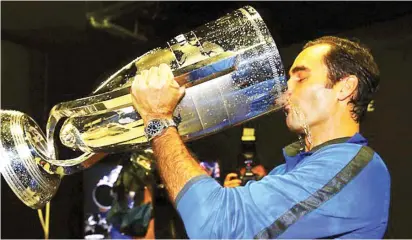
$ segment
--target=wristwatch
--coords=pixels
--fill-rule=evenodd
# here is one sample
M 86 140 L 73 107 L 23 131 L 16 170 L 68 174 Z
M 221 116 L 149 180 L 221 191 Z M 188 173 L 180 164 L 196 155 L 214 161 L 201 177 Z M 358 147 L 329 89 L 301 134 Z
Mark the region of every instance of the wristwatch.
M 172 127 L 177 127 L 177 125 L 173 119 L 151 119 L 145 127 L 145 135 L 149 142 L 155 137 L 161 135 L 167 128 Z

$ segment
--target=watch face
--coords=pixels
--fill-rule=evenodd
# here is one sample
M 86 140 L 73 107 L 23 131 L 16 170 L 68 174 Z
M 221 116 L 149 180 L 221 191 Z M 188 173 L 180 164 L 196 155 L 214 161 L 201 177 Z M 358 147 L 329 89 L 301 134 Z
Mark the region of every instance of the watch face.
M 160 131 L 164 128 L 164 124 L 159 120 L 150 120 L 146 128 L 146 133 L 148 136 L 152 136 L 159 132 Z

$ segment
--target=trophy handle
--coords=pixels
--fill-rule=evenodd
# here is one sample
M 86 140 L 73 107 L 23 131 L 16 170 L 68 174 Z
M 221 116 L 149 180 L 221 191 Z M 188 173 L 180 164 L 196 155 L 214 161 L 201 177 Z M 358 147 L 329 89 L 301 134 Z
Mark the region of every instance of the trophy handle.
M 0 110 L 0 171 L 4 178 L 18 198 L 22 200 L 26 205 L 35 209 L 43 207 L 53 196 L 57 190 L 63 175 L 68 175 L 90 167 L 104 157 L 106 153 L 85 153 L 77 158 L 66 160 L 52 160 L 53 153 L 48 147 L 44 134 L 34 120 L 25 114 L 17 111 L 7 110 Z
M 106 153 L 84 153 L 78 157 L 71 159 L 64 160 L 42 159 L 35 159 L 37 164 L 43 168 L 47 172 L 51 174 L 68 175 L 81 171 L 90 167 L 99 161 L 108 154 Z

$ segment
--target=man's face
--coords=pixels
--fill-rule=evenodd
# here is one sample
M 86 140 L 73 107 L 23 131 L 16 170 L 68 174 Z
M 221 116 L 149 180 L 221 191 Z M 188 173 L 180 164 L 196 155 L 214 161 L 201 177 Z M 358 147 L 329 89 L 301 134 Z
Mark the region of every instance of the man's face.
M 294 132 L 299 133 L 303 133 L 305 124 L 309 129 L 326 121 L 334 112 L 337 100 L 335 90 L 326 88 L 328 81 L 328 70 L 323 60 L 324 55 L 330 50 L 330 45 L 322 44 L 318 44 L 307 48 L 300 53 L 295 60 L 289 72 L 290 76 L 288 83 L 288 103 L 285 108 L 287 115 L 286 122 L 289 129 Z

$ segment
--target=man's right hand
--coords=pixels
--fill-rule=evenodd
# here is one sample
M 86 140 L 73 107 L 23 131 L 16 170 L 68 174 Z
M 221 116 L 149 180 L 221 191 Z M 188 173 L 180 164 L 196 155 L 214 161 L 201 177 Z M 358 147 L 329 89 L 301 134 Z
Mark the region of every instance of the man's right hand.
M 240 186 L 241 185 L 241 181 L 242 180 L 238 179 L 238 175 L 235 173 L 229 173 L 225 178 L 224 183 L 224 187 L 231 187 L 231 188 Z

